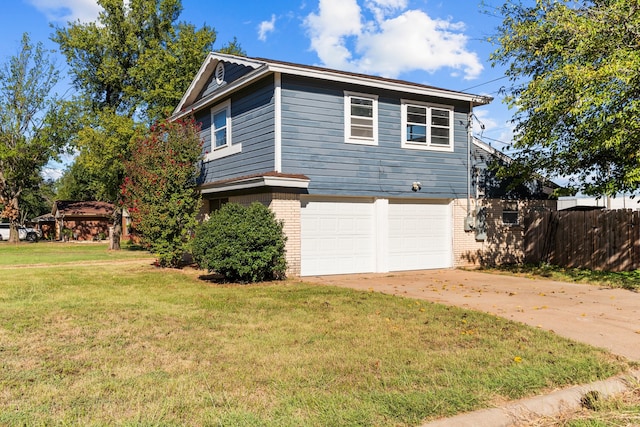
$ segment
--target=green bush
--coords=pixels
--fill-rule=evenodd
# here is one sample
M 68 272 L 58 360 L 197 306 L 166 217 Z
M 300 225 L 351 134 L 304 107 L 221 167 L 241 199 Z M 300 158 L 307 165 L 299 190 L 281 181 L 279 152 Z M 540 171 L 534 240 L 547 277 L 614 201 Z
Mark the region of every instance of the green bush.
M 199 226 L 192 244 L 192 252 L 194 259 L 201 268 L 220 274 L 228 281 L 257 282 L 284 278 L 286 270 L 285 247 L 286 237 L 283 232 L 283 224 L 275 218 L 273 212 L 260 203 L 256 202 L 247 207 L 232 203 L 226 204 L 219 210 L 212 213 L 210 219 Z

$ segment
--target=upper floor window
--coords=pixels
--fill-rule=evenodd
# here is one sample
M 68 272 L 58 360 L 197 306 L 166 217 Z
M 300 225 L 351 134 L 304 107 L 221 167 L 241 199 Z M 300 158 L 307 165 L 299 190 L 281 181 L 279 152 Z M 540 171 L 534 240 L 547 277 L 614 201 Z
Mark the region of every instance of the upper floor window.
M 230 145 L 230 133 L 229 131 L 231 118 L 230 115 L 230 103 L 227 102 L 216 109 L 212 110 L 212 150 L 216 150 Z
M 441 106 L 403 100 L 402 103 L 402 147 L 407 148 L 448 151 L 453 151 L 453 107 Z
M 207 152 L 205 160 L 211 160 L 237 153 L 241 151 L 241 144 L 233 144 L 232 140 L 231 123 L 231 102 L 227 101 L 214 107 L 211 111 L 211 144 L 210 148 Z
M 378 133 L 377 127 L 378 103 L 377 96 L 345 92 L 345 141 L 349 143 L 372 145 L 377 145 Z

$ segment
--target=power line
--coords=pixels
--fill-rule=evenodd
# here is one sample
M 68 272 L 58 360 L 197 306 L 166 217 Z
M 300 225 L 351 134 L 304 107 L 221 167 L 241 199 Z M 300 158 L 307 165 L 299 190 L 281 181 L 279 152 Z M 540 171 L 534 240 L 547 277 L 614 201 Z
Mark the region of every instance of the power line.
M 489 81 L 472 86 L 464 89 L 460 90 L 462 92 L 472 89 L 491 83 L 508 78 L 508 76 L 503 76 Z

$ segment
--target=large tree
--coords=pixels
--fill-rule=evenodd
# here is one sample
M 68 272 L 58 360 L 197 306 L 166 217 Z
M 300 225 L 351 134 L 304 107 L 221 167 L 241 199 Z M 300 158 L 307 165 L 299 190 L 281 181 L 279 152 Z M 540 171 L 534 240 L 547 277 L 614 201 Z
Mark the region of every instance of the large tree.
M 58 43 L 69 64 L 74 86 L 79 92 L 77 104 L 84 106 L 82 126 L 75 141 L 79 154 L 76 161 L 81 165 L 74 172 L 80 172 L 96 187 L 92 192 L 96 199 L 118 202 L 120 185 L 124 176 L 123 159 L 129 158 L 131 140 L 137 128 L 142 128 L 167 115 L 178 103 L 215 41 L 215 31 L 206 25 L 197 30 L 193 25 L 178 21 L 182 8 L 180 0 L 97 0 L 103 9 L 96 23 L 72 23 L 56 29 L 53 40 Z M 120 219 L 117 215 L 114 222 L 116 236 L 115 247 L 119 247 Z M 235 42 L 227 48 L 242 51 Z
M 122 190 L 123 202 L 129 211 L 134 231 L 140 238 L 143 245 L 158 256 L 158 261 L 161 266 L 179 266 L 187 249 L 187 243 L 196 226 L 200 202 L 200 196 L 196 189 L 199 172 L 199 161 L 202 157 L 202 146 L 198 127 L 192 119 L 172 121 L 163 121 L 153 126 L 147 134 L 135 138 L 132 147 L 131 157 L 124 162 L 125 174 Z
M 620 192 L 635 192 L 640 186 L 640 68 L 640 5 L 637 0 L 537 0 L 533 3 L 510 0 L 500 9 L 504 18 L 496 40 L 500 45 L 492 57 L 495 64 L 506 65 L 511 84 L 506 90 L 506 103 L 515 110 L 514 158 L 509 171 L 525 178 L 537 173 L 554 178 L 566 178 L 573 190 L 593 195 L 614 195 Z
M 27 193 L 37 188 L 42 183 L 41 170 L 47 163 L 61 153 L 66 144 L 64 128 L 64 109 L 51 93 L 58 80 L 58 70 L 41 43 L 32 44 L 28 35 L 24 33 L 18 55 L 10 58 L 0 69 L 0 209 L 0 216 L 9 220 L 11 224 L 10 241 L 18 241 L 17 226 L 21 218 L 21 203 Z

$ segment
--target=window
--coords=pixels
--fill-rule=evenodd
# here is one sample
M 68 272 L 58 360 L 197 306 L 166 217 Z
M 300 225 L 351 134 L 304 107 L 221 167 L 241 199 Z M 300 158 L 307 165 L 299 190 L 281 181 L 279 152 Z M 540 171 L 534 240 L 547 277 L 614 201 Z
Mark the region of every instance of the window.
M 231 119 L 231 102 L 227 101 L 218 105 L 211 110 L 211 143 L 210 148 L 206 150 L 205 162 L 207 161 L 227 156 L 241 152 L 241 144 L 232 144 Z
M 212 150 L 216 150 L 230 145 L 230 132 L 228 132 L 230 123 L 230 103 L 226 103 L 221 108 L 212 111 Z
M 518 217 L 518 201 L 505 201 L 503 205 L 502 217 L 502 221 L 504 225 L 515 226 L 519 224 Z
M 422 149 L 446 151 L 453 151 L 453 131 L 452 127 L 453 119 L 453 109 L 450 107 L 433 105 L 410 101 L 402 100 L 402 148 Z
M 378 132 L 377 127 L 378 102 L 376 96 L 345 92 L 345 142 L 358 144 L 373 145 L 377 145 Z

